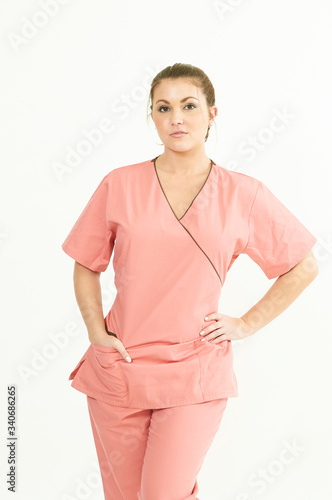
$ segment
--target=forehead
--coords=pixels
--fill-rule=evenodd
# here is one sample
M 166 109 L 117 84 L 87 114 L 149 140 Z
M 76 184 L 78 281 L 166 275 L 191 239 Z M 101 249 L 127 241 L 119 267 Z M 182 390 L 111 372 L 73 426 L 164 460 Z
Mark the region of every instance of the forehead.
M 171 100 L 178 101 L 188 96 L 196 97 L 199 101 L 202 97 L 202 92 L 200 88 L 196 86 L 193 82 L 187 79 L 183 78 L 178 78 L 176 79 L 165 79 L 161 81 L 157 85 L 154 90 L 154 101 L 165 98 L 166 100 L 171 101 Z

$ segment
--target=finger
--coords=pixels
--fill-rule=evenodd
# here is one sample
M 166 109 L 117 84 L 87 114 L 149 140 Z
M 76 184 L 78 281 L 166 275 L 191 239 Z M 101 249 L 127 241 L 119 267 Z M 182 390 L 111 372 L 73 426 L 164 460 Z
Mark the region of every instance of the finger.
M 214 339 L 222 334 L 221 329 L 219 328 L 214 330 L 213 331 L 213 332 L 209 334 L 203 336 L 201 340 L 205 340 L 209 341 Z
M 131 359 L 129 354 L 126 350 L 122 343 L 118 344 L 120 345 L 116 345 L 114 346 L 125 360 L 128 362 L 131 362 Z
M 210 341 L 210 343 L 215 344 L 220 344 L 230 339 L 225 338 L 225 335 L 227 334 L 221 334 L 223 335 L 219 336 L 216 338 Z
M 222 314 L 218 312 L 214 313 L 211 313 L 207 315 L 204 319 L 205 321 L 214 320 L 220 320 L 222 318 Z
M 221 321 L 215 320 L 218 322 L 208 325 L 210 326 L 204 327 L 204 329 L 199 332 L 200 336 L 204 336 L 219 329 L 224 327 L 224 325 Z

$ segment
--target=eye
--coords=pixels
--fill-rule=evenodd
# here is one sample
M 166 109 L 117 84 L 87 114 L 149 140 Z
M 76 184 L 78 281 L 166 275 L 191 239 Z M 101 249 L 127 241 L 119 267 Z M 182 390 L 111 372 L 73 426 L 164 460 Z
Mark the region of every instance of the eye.
M 170 109 L 166 106 L 162 106 L 157 110 L 160 112 L 164 112 L 162 111 L 160 110 L 166 109 Z M 184 107 L 187 108 L 185 107 L 190 106 L 194 107 L 190 109 L 196 108 L 196 106 L 194 104 L 190 103 L 189 103 Z

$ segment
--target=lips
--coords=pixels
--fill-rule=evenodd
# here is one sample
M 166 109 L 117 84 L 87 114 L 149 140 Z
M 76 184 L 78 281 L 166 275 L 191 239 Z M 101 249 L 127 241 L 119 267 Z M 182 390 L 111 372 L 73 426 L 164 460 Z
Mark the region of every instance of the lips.
M 174 136 L 182 136 L 187 134 L 187 133 L 182 131 L 179 131 L 175 132 L 169 135 Z

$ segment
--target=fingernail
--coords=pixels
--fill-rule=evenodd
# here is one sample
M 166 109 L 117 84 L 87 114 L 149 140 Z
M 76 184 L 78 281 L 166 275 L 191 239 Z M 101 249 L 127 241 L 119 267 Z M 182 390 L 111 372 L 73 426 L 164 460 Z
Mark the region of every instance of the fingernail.
M 205 332 L 203 331 L 199 333 L 201 334 L 199 335 L 204 335 Z
M 207 316 L 203 319 L 208 320 L 208 316 Z
M 207 340 L 204 338 L 199 339 L 202 341 L 203 341 Z
M 131 360 L 130 356 L 127 356 L 125 359 L 129 362 L 131 362 Z

